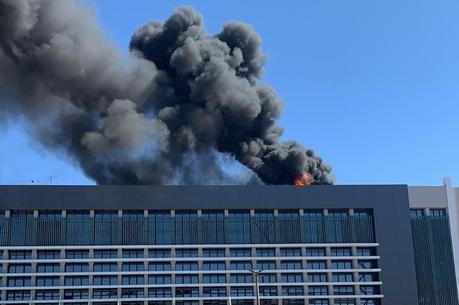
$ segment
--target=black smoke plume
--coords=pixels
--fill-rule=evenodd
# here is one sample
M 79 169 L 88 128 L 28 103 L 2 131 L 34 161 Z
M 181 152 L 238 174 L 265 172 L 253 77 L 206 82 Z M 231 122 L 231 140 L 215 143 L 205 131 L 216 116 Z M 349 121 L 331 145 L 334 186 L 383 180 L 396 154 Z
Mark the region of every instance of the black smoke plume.
M 220 33 L 214 36 L 206 34 L 200 13 L 189 7 L 181 7 L 165 22 L 150 22 L 135 33 L 130 44 L 131 55 L 123 55 L 104 35 L 87 7 L 70 0 L 0 0 L 0 111 L 3 118 L 22 117 L 29 123 L 31 131 L 42 145 L 71 157 L 98 184 L 198 184 L 237 183 L 250 178 L 230 175 L 225 170 L 226 164 L 237 161 L 253 172 L 265 184 L 292 184 L 293 180 L 304 172 L 309 172 L 313 184 L 333 184 L 331 169 L 312 151 L 293 141 L 281 142 L 282 128 L 275 124 L 282 111 L 282 102 L 270 86 L 259 82 L 265 60 L 260 50 L 261 38 L 250 26 L 239 22 L 228 22 Z

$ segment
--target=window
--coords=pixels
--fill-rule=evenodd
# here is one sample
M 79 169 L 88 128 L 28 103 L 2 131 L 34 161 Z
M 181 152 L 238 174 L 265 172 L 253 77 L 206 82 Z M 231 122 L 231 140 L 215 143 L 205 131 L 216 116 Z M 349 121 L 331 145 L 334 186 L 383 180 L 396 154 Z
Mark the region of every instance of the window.
M 253 276 L 250 274 L 231 274 L 230 279 L 231 277 L 231 283 L 252 283 Z
M 352 250 L 349 248 L 332 248 L 331 251 L 331 256 L 339 257 L 350 256 L 352 255 Z
M 122 271 L 127 272 L 132 272 L 137 271 L 135 272 L 144 271 L 144 264 L 142 263 L 123 263 L 122 267 Z
M 276 255 L 275 249 L 273 248 L 260 248 L 256 250 L 256 252 L 257 256 L 262 257 L 275 257 Z
M 375 295 L 379 294 L 379 287 L 377 286 L 360 286 L 360 294 L 369 295 Z
M 89 280 L 88 276 L 66 276 L 65 279 L 65 285 L 68 286 L 78 286 L 89 285 Z
M 23 291 L 20 290 L 16 291 L 7 291 L 6 300 L 12 301 L 19 300 L 29 300 L 31 299 L 31 295 L 29 290 Z
M 281 261 L 280 268 L 283 269 L 290 269 L 295 270 L 302 269 L 302 262 L 300 261 Z
M 232 287 L 231 290 L 231 296 L 253 296 L 253 288 L 251 287 Z
M 119 233 L 121 233 L 120 229 L 121 220 L 119 217 L 118 211 L 95 211 L 94 216 L 94 228 L 95 244 L 102 245 L 108 245 L 119 244 L 121 237 Z
M 320 269 L 326 269 L 326 262 L 324 261 L 308 261 L 307 264 L 307 269 L 313 269 L 311 270 Z
M 32 255 L 32 252 L 30 251 L 24 251 L 14 250 L 10 250 L 9 253 L 9 259 L 12 260 L 24 260 L 31 259 Z
M 446 210 L 444 209 L 431 209 L 430 212 L 430 216 L 433 217 L 445 217 L 446 215 Z
M 88 290 L 65 290 L 64 293 L 64 299 L 88 299 L 89 297 L 89 295 Z
M 243 248 L 245 249 L 230 249 L 230 256 L 233 257 L 251 257 L 251 249 L 247 249 Z
M 168 298 L 172 297 L 172 292 L 171 288 L 149 288 L 148 291 L 148 297 L 151 298 Z
M 31 264 L 10 264 L 8 267 L 8 272 L 11 273 L 30 273 L 32 270 Z
M 60 272 L 60 265 L 56 263 L 57 264 L 37 264 L 37 273 L 55 273 Z
M 46 250 L 42 251 L 37 251 L 37 255 L 38 259 L 59 259 L 61 255 L 61 252 L 58 250 Z
M 226 242 L 230 244 L 247 244 L 251 242 L 250 239 L 250 215 L 248 211 L 230 211 L 226 219 Z M 232 248 L 232 250 L 230 250 L 231 256 L 251 256 L 249 248 L 248 255 L 235 255 Z
M 351 273 L 333 273 L 332 277 L 332 281 L 335 282 L 353 282 L 353 274 Z
M 36 293 L 36 300 L 58 300 L 60 296 L 59 294 L 59 290 L 37 290 Z
M 203 262 L 202 265 L 202 270 L 224 270 L 226 269 L 225 262 Z
M 353 299 L 335 299 L 335 303 L 333 304 L 338 305 L 355 305 L 355 300 Z
M 94 263 L 93 268 L 94 272 L 114 272 L 118 271 L 118 264 L 116 263 Z
M 178 288 L 179 287 L 175 288 L 175 296 L 178 297 L 198 297 L 199 295 L 199 289 L 196 287 L 190 288 L 192 287 L 182 287 Z
M 58 277 L 37 277 L 36 280 L 36 286 L 60 286 L 60 278 Z
M 358 264 L 359 268 L 366 269 L 373 269 L 377 267 L 376 261 L 372 260 L 358 260 Z
M 177 262 L 175 266 L 175 270 L 178 271 L 194 271 L 199 269 L 198 264 L 199 263 L 191 262 Z
M 282 287 L 282 295 L 289 296 L 297 296 L 302 295 L 304 294 L 303 289 L 303 287 L 293 286 L 286 286 Z
M 354 295 L 354 287 L 352 286 L 335 286 L 334 288 L 333 286 L 333 291 L 334 295 Z
M 94 289 L 93 292 L 93 298 L 96 299 L 102 299 L 117 298 L 118 296 L 117 289 Z M 96 303 L 99 304 L 101 303 Z
M 121 292 L 121 297 L 124 298 L 143 298 L 144 296 L 144 289 L 142 288 L 123 288 Z
M 149 257 L 152 258 L 167 258 L 171 257 L 171 253 L 170 250 L 159 249 L 155 250 L 151 249 L 149 251 Z
M 360 247 L 356 249 L 356 256 L 372 256 L 376 255 L 376 249 L 374 248 L 364 248 Z
M 322 282 L 327 282 L 327 274 L 323 273 L 308 273 L 307 276 L 307 281 L 311 283 Z
M 277 291 L 277 287 L 260 287 L 259 292 L 260 290 L 260 295 L 265 296 L 276 296 L 278 295 Z
M 122 257 L 125 258 L 144 258 L 144 250 L 142 249 L 134 250 L 128 249 L 124 249 L 122 252 Z
M 281 248 L 280 251 L 280 255 L 283 256 L 301 256 L 301 249 L 299 248 Z
M 199 279 L 198 275 L 190 275 L 186 274 L 188 275 L 176 275 L 176 279 L 175 280 L 176 284 L 195 284 L 199 283 Z
M 378 281 L 378 274 L 374 273 L 359 273 L 358 277 L 358 281 L 361 282 L 373 282 Z
M 301 234 L 298 233 L 301 232 L 299 210 L 279 210 L 278 213 L 276 228 L 277 238 L 277 243 L 301 243 Z M 300 251 L 300 255 L 295 256 L 301 256 L 301 249 Z
M 206 297 L 225 297 L 226 295 L 226 287 L 204 287 L 203 290 L 203 296 Z
M 276 274 L 272 274 L 262 273 L 259 277 L 259 282 L 262 283 L 275 283 L 277 280 Z
M 89 265 L 84 263 L 67 263 L 65 266 L 65 271 L 68 272 L 89 272 Z
M 281 274 L 281 282 L 287 283 L 298 283 L 303 282 L 302 278 L 302 274 L 300 273 L 292 273 L 290 274 Z
M 123 275 L 122 278 L 122 284 L 125 285 L 143 285 L 144 283 L 144 276 L 142 275 Z
M 309 286 L 308 289 L 308 295 L 312 296 L 317 295 L 328 295 L 328 287 L 326 286 Z
M 276 265 L 275 261 L 258 261 L 257 264 L 257 269 L 264 270 L 272 270 L 276 269 Z
M 118 284 L 118 280 L 117 276 L 111 276 L 105 275 L 107 276 L 94 276 L 93 279 L 94 285 L 116 285 Z
M 362 299 L 360 303 L 360 305 L 381 305 L 381 303 L 379 299 Z
M 203 257 L 225 257 L 225 250 L 223 249 L 203 249 Z
M 147 278 L 149 279 L 149 284 L 171 284 L 172 280 L 170 275 L 151 275 Z
M 231 262 L 230 265 L 230 270 L 250 270 L 252 269 L 252 265 L 250 261 L 239 261 L 235 262 Z
M 313 300 L 309 300 L 309 304 L 312 305 L 329 305 L 329 303 L 328 299 L 311 299 Z
M 226 281 L 226 275 L 224 274 L 204 274 L 202 280 L 203 283 L 225 283 Z
M 66 258 L 69 259 L 88 259 L 89 257 L 89 251 L 85 250 L 67 250 L 66 253 Z
M 424 210 L 422 209 L 411 209 L 410 211 L 410 215 L 411 219 L 418 219 L 423 217 L 424 215 Z
M 331 269 L 352 269 L 352 261 L 338 260 L 331 262 Z
M 31 286 L 31 278 L 29 277 L 9 277 L 7 281 L 7 286 L 10 287 L 24 287 Z
M 159 262 L 157 263 L 149 263 L 149 271 L 169 271 L 172 269 L 171 264 L 172 263 Z
M 118 258 L 118 251 L 116 250 L 94 250 L 94 258 L 99 259 L 111 259 Z
M 94 240 L 94 226 L 93 219 L 90 214 L 89 209 L 84 211 L 67 211 L 66 220 L 66 240 L 68 245 L 88 245 L 93 244 Z
M 198 222 L 198 218 L 197 211 L 185 211 L 175 211 L 175 217 L 174 221 L 175 225 L 175 240 L 176 244 L 197 244 L 200 238 Z M 189 257 L 191 256 L 181 256 L 177 255 L 177 257 Z M 197 251 L 195 250 L 196 255 L 191 257 L 197 257 Z
M 306 248 L 306 256 L 311 257 L 318 257 L 325 256 L 325 249 L 323 248 Z
M 225 228 L 225 215 L 223 210 L 218 211 L 202 211 L 201 218 L 200 220 L 202 229 L 201 232 L 201 237 L 202 235 L 201 242 L 204 244 L 225 244 L 225 234 L 224 236 Z M 218 255 L 221 253 L 214 253 Z
M 176 257 L 181 258 L 185 258 L 198 257 L 198 251 L 195 249 L 176 249 Z

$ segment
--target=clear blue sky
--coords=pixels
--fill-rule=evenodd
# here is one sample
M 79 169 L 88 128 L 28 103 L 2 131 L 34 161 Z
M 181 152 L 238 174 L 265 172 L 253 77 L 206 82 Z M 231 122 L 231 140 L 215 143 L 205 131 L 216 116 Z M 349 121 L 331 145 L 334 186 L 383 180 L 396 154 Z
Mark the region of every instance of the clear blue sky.
M 287 103 L 280 123 L 286 128 L 284 139 L 296 139 L 308 147 L 314 148 L 332 166 L 339 184 L 406 183 L 412 185 L 440 184 L 443 176 L 451 176 L 459 183 L 459 0 L 320 0 L 274 1 L 244 0 L 223 1 L 205 0 L 183 2 L 172 0 L 135 0 L 131 1 L 91 0 L 91 4 L 104 30 L 126 52 L 132 32 L 150 19 L 164 20 L 180 4 L 189 4 L 200 10 L 210 34 L 218 32 L 226 20 L 239 20 L 252 24 L 263 38 L 263 49 L 268 58 L 263 81 L 270 83 Z M 29 183 L 31 179 L 38 179 L 43 183 L 48 183 L 51 175 L 60 184 L 92 183 L 66 160 L 49 152 L 44 151 L 25 135 L 20 124 L 13 124 L 6 130 L 0 130 L 0 183 Z

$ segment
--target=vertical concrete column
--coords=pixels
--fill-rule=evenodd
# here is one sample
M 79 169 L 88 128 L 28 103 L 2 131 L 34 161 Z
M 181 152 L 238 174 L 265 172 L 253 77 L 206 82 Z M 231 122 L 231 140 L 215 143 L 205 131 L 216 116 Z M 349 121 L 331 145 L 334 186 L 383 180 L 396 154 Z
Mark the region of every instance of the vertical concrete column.
M 452 185 L 452 180 L 448 177 L 444 179 L 444 184 L 447 198 L 449 219 L 450 221 L 450 226 L 452 243 L 455 268 L 456 282 L 457 289 L 459 292 L 459 205 L 458 198 L 456 198 L 455 190 Z

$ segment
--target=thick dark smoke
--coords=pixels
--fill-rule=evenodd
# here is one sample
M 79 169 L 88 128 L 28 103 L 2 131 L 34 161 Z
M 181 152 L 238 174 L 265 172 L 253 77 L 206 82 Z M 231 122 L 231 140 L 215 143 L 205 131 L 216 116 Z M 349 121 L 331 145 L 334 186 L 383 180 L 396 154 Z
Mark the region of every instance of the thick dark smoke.
M 45 146 L 71 157 L 84 171 L 99 184 L 196 184 L 237 183 L 257 180 L 246 172 L 253 172 L 265 184 L 290 184 L 305 171 L 311 175 L 314 184 L 333 184 L 330 168 L 310 150 L 293 141 L 281 142 L 282 128 L 275 124 L 282 111 L 282 102 L 270 86 L 258 82 L 265 60 L 260 50 L 261 39 L 250 26 L 239 22 L 226 23 L 222 32 L 214 36 L 206 34 L 200 13 L 189 7 L 181 7 L 165 22 L 150 22 L 135 33 L 130 44 L 131 56 L 121 54 L 100 30 L 88 8 L 69 0 L 0 0 L 0 112 L 7 117 L 20 117 L 27 120 L 35 137 Z M 233 167 L 236 160 L 247 169 L 241 174 L 228 174 L 226 167 Z

